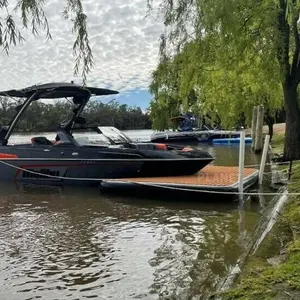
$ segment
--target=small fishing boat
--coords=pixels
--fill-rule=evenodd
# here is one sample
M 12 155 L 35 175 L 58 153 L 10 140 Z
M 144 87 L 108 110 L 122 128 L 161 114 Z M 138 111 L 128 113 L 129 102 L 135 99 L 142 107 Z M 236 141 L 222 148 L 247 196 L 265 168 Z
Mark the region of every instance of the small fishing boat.
M 8 126 L 3 126 L 0 131 L 0 180 L 5 180 L 25 182 L 41 182 L 67 184 L 99 184 L 100 180 L 104 178 L 147 177 L 156 176 L 172 176 L 194 174 L 211 162 L 213 158 L 209 153 L 187 147 L 154 143 L 135 143 L 129 138 L 117 129 L 113 127 L 89 127 L 85 118 L 80 116 L 91 97 L 117 94 L 117 91 L 101 88 L 85 87 L 71 83 L 49 83 L 41 85 L 35 85 L 21 90 L 11 90 L 0 92 L 0 96 L 5 96 L 17 98 L 25 98 L 24 102 L 17 107 L 16 113 Z M 22 115 L 33 102 L 42 99 L 69 99 L 74 104 L 69 118 L 58 126 L 55 141 L 51 141 L 44 136 L 33 136 L 30 144 L 10 144 L 9 139 Z M 83 131 L 91 131 L 98 136 L 97 142 L 87 139 L 79 133 Z

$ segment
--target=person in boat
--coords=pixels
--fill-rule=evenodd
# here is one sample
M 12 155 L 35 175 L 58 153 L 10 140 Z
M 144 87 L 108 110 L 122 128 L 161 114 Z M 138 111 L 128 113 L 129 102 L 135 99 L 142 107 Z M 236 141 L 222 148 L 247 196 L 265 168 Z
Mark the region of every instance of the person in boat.
M 32 137 L 31 139 L 31 143 L 34 145 L 56 145 L 70 143 L 69 141 L 65 136 L 65 135 L 59 132 L 56 136 L 55 138 L 56 139 L 51 141 L 44 137 L 39 136 L 37 137 Z
M 193 123 L 195 119 L 196 118 L 192 115 L 188 113 L 186 113 L 181 115 L 183 119 L 180 122 L 178 127 L 178 131 L 193 131 Z
M 55 141 L 53 143 L 54 145 L 65 144 L 70 143 L 70 142 L 67 138 L 62 132 L 58 132 L 55 138 Z
M 54 145 L 59 143 L 60 142 L 60 138 L 59 135 L 56 135 L 55 140 L 53 142 Z

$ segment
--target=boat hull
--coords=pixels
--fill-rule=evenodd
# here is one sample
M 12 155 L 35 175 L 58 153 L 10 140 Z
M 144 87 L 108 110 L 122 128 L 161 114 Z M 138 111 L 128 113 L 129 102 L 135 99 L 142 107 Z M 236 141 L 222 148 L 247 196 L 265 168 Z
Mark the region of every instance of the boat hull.
M 240 133 L 236 131 L 208 130 L 206 131 L 200 131 L 178 132 L 162 132 L 154 133 L 151 137 L 151 142 L 160 143 L 166 142 L 169 143 L 211 143 L 214 139 L 231 138 L 238 138 L 240 135 Z
M 194 174 L 211 162 L 213 158 L 209 153 L 199 150 L 179 148 L 174 146 L 169 148 L 165 145 L 157 145 L 164 150 L 155 148 L 155 144 L 135 144 L 125 147 L 121 145 L 107 146 L 94 146 L 89 145 L 85 146 L 63 145 L 34 145 L 26 144 L 22 145 L 0 146 L 0 181 L 6 180 L 20 182 L 45 183 L 77 184 L 93 185 L 98 184 L 103 179 L 110 179 L 134 177 L 171 176 Z
M 113 160 L 105 159 L 23 159 L 0 159 L 0 181 L 12 181 L 17 182 L 61 184 L 82 185 L 98 185 L 102 179 L 109 179 L 135 177 L 170 176 L 194 174 L 212 161 L 212 159 L 176 159 L 172 160 L 160 159 L 143 159 L 131 160 L 115 159 Z

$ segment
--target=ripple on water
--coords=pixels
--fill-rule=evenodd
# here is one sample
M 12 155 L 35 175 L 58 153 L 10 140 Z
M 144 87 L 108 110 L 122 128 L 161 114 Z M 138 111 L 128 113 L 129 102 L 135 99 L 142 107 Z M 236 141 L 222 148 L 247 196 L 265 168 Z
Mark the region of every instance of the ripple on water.
M 0 282 L 0 299 L 58 299 L 81 299 L 85 298 L 110 299 L 189 299 L 206 294 L 208 290 L 212 290 L 218 280 L 234 263 L 239 250 L 235 241 L 238 235 L 236 216 L 231 213 L 221 213 L 213 211 L 203 211 L 196 209 L 177 209 L 160 206 L 143 207 L 140 203 L 136 205 L 119 203 L 98 197 L 83 201 L 75 195 L 67 197 L 61 196 L 51 201 L 46 199 L 47 195 L 41 196 L 40 201 L 33 201 L 31 195 L 27 195 L 26 201 L 17 205 L 11 204 L 11 208 L 0 215 Z

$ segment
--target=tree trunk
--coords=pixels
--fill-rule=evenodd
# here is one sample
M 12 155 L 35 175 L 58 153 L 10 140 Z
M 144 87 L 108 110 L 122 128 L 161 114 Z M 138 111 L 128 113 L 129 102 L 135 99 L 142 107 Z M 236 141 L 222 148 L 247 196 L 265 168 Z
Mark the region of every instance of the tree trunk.
M 300 111 L 298 103 L 297 94 L 297 86 L 293 85 L 284 84 L 283 87 L 286 118 L 285 144 L 284 145 L 284 160 L 296 160 L 300 159 Z
M 270 141 L 272 140 L 273 134 L 274 132 L 273 127 L 274 123 L 269 123 L 268 125 L 269 129 Z
M 261 152 L 263 148 L 263 133 L 264 115 L 264 107 L 261 105 L 259 105 L 257 109 L 257 119 L 256 128 L 255 141 L 255 145 L 254 152 L 257 153 Z
M 255 147 L 256 136 L 256 132 L 257 116 L 258 106 L 254 106 L 253 108 L 252 119 L 251 130 L 252 144 L 251 146 L 252 148 L 253 151 Z
M 273 126 L 275 122 L 275 118 L 271 115 L 270 114 L 269 110 L 268 109 L 265 115 L 265 121 L 268 126 L 269 130 L 268 134 L 270 135 L 270 141 L 272 140 L 273 134 L 274 133 Z

